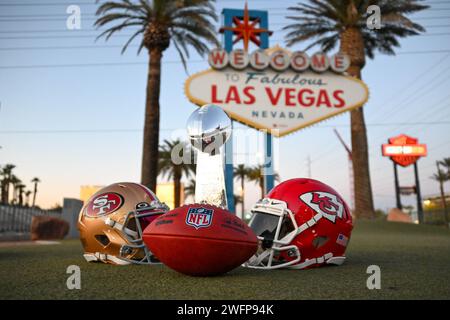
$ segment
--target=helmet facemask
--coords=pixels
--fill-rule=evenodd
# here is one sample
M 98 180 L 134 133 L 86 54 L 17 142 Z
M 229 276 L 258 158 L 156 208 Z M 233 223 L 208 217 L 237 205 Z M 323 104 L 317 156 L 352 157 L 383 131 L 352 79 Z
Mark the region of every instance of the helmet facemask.
M 250 268 L 267 269 L 275 269 L 288 267 L 297 263 L 301 260 L 301 256 L 298 247 L 290 244 L 298 233 L 298 226 L 291 211 L 287 207 L 286 202 L 274 199 L 265 198 L 256 203 L 252 210 L 252 217 L 249 224 L 257 236 L 260 242 L 258 252 L 243 265 Z
M 135 210 L 130 212 L 126 215 L 123 224 L 109 217 L 104 219 L 104 223 L 109 227 L 117 230 L 127 243 L 121 245 L 118 256 L 114 256 L 97 253 L 93 254 L 84 254 L 85 258 L 89 261 L 98 260 L 106 262 L 110 261 L 116 264 L 149 264 L 160 263 L 158 259 L 148 250 L 143 241 L 143 232 L 150 223 L 160 215 L 168 211 L 169 208 L 164 204 L 158 201 L 154 201 L 149 204 L 144 202 L 137 204 Z

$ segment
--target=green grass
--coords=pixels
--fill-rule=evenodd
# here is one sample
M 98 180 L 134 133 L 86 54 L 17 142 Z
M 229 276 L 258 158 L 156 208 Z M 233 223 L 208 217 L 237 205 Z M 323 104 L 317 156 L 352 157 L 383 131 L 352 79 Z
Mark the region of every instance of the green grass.
M 239 268 L 225 275 L 211 278 L 198 278 L 181 275 L 163 266 L 127 266 L 123 267 L 100 264 L 89 264 L 81 257 L 82 251 L 79 241 L 63 241 L 63 245 L 6 247 L 0 248 L 0 299 L 188 299 L 401 299 L 450 299 L 450 231 L 439 227 L 409 225 L 397 223 L 375 222 L 359 222 L 355 227 L 348 251 L 348 261 L 341 267 L 327 267 L 301 271 L 295 270 L 256 271 L 251 269 Z M 73 264 L 81 266 L 82 290 L 67 290 L 66 285 L 66 267 Z M 366 285 L 367 276 L 366 270 L 372 263 L 381 267 L 381 290 L 367 290 Z

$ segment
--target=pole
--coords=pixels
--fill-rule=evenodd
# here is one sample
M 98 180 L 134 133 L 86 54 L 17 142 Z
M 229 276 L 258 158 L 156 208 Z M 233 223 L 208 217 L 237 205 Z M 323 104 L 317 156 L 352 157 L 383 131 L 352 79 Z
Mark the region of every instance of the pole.
M 233 162 L 233 120 L 232 122 L 231 134 L 225 145 L 225 186 L 227 202 L 228 210 L 233 213 L 235 213 L 234 193 L 234 189 Z
M 351 154 L 348 156 L 349 170 L 349 183 L 350 191 L 351 207 L 351 211 L 353 212 L 355 208 L 355 201 L 354 182 L 354 177 L 353 164 Z
M 444 210 L 444 220 L 446 224 L 446 226 L 450 228 L 450 227 L 448 219 L 448 211 L 445 196 L 444 188 L 443 184 L 443 180 L 439 179 L 440 187 L 441 199 Z M 440 176 L 441 176 L 440 172 L 440 168 L 439 163 L 440 162 L 436 161 L 437 170 L 437 174 Z
M 394 162 L 393 161 L 394 167 L 394 174 L 395 184 L 396 202 L 396 207 L 401 210 L 402 210 L 402 207 L 400 195 L 399 184 L 397 168 L 397 164 Z
M 272 140 L 272 134 L 269 132 L 264 132 L 265 137 L 265 141 L 264 168 L 264 197 L 274 186 L 274 181 L 273 158 L 272 151 L 273 147 Z M 262 11 L 257 14 L 261 15 L 257 18 L 259 18 L 260 28 L 268 30 L 269 28 L 268 11 Z M 262 33 L 260 38 L 261 42 L 260 45 L 260 49 L 269 49 L 269 33 Z M 255 17 L 256 15 L 257 11 L 255 11 Z
M 226 154 L 225 179 L 227 198 L 229 211 L 235 212 L 234 194 L 233 187 L 233 158 L 232 137 L 229 138 L 226 144 Z M 264 171 L 264 188 L 266 192 L 273 188 L 273 170 L 272 157 L 271 155 L 269 160 L 266 155 L 268 154 L 272 154 L 272 135 L 265 133 L 266 137 L 266 141 L 270 141 L 266 145 Z M 261 29 L 268 29 L 268 12 L 259 10 L 248 10 L 251 19 L 258 19 Z M 224 26 L 228 27 L 232 27 L 234 17 L 243 15 L 243 11 L 235 9 L 223 9 L 222 14 L 224 21 Z M 233 31 L 225 29 L 223 41 L 224 48 L 229 54 L 233 49 Z M 260 34 L 260 49 L 265 49 L 269 48 L 269 33 L 265 32 Z M 268 161 L 270 162 L 270 168 L 265 168 Z
M 417 160 L 414 164 L 415 180 L 416 187 L 417 203 L 417 208 L 419 224 L 422 224 L 423 222 L 423 211 L 421 194 L 419 177 L 418 173 L 418 169 Z
M 274 177 L 272 147 L 272 134 L 268 132 L 264 132 L 265 138 L 265 142 L 264 165 L 263 164 L 264 171 L 264 196 L 268 194 L 270 190 L 274 187 Z
M 233 164 L 233 120 L 232 125 L 231 136 L 227 141 L 225 145 L 225 183 L 227 203 L 228 210 L 233 213 L 236 214 L 234 199 L 234 187 Z M 233 49 L 233 40 L 232 42 L 233 32 L 230 30 L 225 30 L 224 34 L 223 43 L 225 49 L 229 54 Z M 232 24 L 233 15 L 229 13 L 230 9 L 225 9 L 221 12 L 223 17 L 225 26 L 231 26 Z

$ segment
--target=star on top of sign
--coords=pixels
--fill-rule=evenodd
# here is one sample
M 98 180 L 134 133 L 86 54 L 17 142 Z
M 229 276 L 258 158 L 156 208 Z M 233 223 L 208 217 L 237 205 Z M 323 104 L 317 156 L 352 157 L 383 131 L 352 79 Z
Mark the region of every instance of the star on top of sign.
M 259 28 L 255 26 L 260 22 L 260 18 L 251 18 L 249 14 L 247 3 L 245 5 L 243 18 L 237 16 L 233 17 L 233 21 L 236 27 L 222 27 L 219 31 L 222 33 L 228 30 L 233 32 L 236 37 L 233 41 L 233 45 L 242 39 L 245 51 L 248 51 L 248 48 L 250 41 L 260 47 L 261 43 L 259 36 L 263 33 L 267 33 L 270 35 L 273 33 L 267 29 Z

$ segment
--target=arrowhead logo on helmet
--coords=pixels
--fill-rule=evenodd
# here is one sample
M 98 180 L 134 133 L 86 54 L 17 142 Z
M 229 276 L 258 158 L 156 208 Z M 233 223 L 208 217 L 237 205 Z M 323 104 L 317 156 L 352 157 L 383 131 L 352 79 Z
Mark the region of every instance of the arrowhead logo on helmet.
M 326 192 L 309 192 L 301 195 L 300 199 L 311 208 L 318 213 L 335 224 L 336 217 L 342 218 L 344 213 L 344 206 L 336 195 Z

